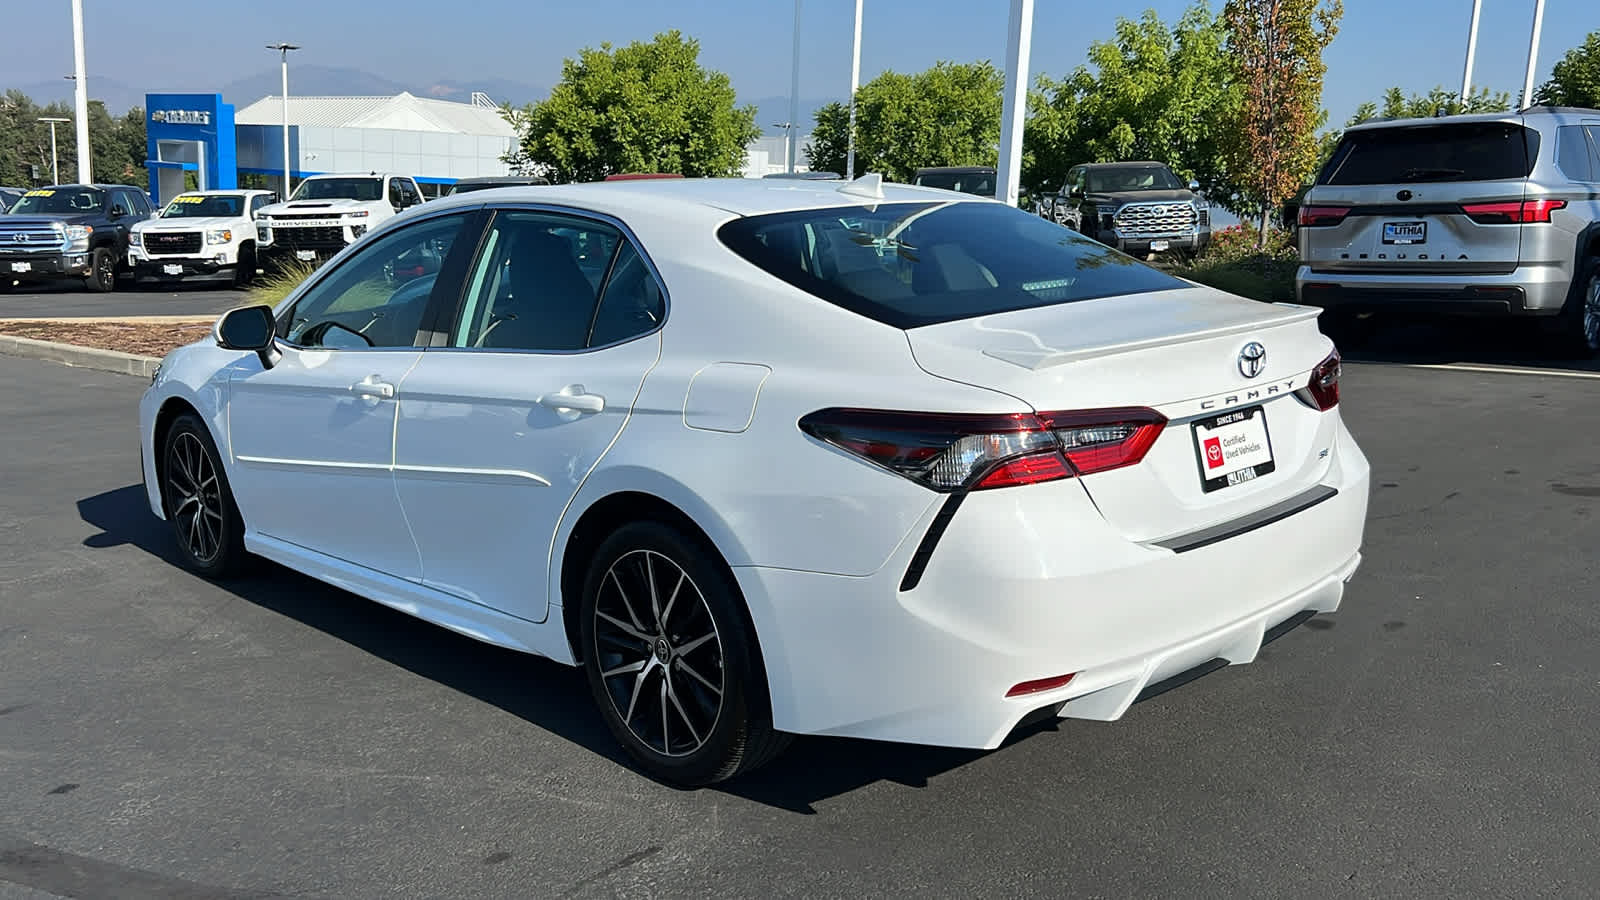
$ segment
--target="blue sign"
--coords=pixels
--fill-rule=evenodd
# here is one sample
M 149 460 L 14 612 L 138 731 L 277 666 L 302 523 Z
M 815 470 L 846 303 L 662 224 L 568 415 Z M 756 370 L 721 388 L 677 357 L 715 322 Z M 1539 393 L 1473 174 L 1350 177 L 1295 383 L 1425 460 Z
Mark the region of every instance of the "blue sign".
M 220 94 L 147 94 L 145 107 L 147 118 L 147 167 L 150 171 L 151 193 L 159 206 L 181 191 L 182 173 L 196 172 L 206 190 L 228 190 L 237 188 L 237 158 L 234 107 L 223 102 Z

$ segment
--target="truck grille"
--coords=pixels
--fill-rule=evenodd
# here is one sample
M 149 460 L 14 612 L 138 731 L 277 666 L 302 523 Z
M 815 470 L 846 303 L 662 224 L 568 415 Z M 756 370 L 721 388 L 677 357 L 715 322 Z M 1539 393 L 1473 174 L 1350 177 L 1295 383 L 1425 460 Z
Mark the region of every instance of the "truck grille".
M 194 254 L 200 251 L 202 244 L 202 235 L 198 232 L 144 232 L 142 238 L 145 249 L 152 255 L 163 254 Z
M 0 221 L 0 252 L 38 252 L 48 250 L 59 250 L 64 242 L 64 234 L 47 226 L 33 225 L 11 225 Z
M 273 245 L 289 249 L 329 249 L 345 247 L 344 229 L 339 226 L 307 227 L 282 227 L 274 226 L 272 232 Z
M 1118 211 L 1113 220 L 1119 235 L 1125 238 L 1138 238 L 1190 234 L 1199 219 L 1193 205 L 1184 202 L 1129 204 Z

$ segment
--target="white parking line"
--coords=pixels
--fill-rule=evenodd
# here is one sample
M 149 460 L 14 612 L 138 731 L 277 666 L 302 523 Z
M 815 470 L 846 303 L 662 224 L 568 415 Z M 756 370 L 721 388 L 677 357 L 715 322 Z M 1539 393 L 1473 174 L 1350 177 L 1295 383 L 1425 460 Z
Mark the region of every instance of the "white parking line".
M 1390 367 L 1497 374 L 1526 375 L 1595 380 L 1600 380 L 1600 371 L 1576 371 L 1561 369 L 1553 369 L 1459 363 L 1445 364 L 1398 363 L 1352 359 L 1345 362 L 1360 365 L 1374 365 Z

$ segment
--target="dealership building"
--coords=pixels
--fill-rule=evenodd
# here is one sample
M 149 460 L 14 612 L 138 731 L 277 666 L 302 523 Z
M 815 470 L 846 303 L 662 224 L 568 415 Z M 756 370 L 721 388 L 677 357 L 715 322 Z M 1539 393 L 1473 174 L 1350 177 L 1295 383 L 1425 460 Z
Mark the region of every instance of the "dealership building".
M 489 97 L 475 93 L 470 104 L 401 94 L 383 97 L 290 97 L 287 110 L 290 172 L 295 180 L 315 174 L 378 171 L 414 176 L 425 193 L 436 196 L 460 178 L 510 174 L 501 157 L 512 148 L 516 133 Z M 238 188 L 242 176 L 264 176 L 277 188 L 284 170 L 284 106 L 281 96 L 267 96 L 236 111 L 220 94 L 150 94 L 146 96 L 147 134 L 151 192 L 159 205 L 192 185 L 204 189 Z

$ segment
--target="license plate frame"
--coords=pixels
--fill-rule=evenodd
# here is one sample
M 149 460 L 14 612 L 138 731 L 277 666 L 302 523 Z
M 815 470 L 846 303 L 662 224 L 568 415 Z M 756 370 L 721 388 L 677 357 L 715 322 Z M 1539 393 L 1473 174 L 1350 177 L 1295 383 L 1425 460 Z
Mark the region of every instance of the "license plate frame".
M 1170 240 L 1160 239 L 1162 240 L 1152 240 L 1150 243 L 1150 250 L 1153 252 L 1162 252 L 1168 250 L 1170 246 Z
M 10 271 L 13 273 L 23 274 L 32 272 L 32 264 L 29 262 L 12 262 L 10 265 Z
M 1264 406 L 1256 405 L 1207 417 L 1193 422 L 1191 426 L 1199 475 L 1203 492 L 1207 494 L 1258 479 L 1275 471 L 1276 463 Z M 1230 450 L 1238 461 L 1228 459 Z
M 1383 223 L 1382 244 L 1389 245 L 1407 246 L 1427 244 L 1427 221 L 1396 221 Z

